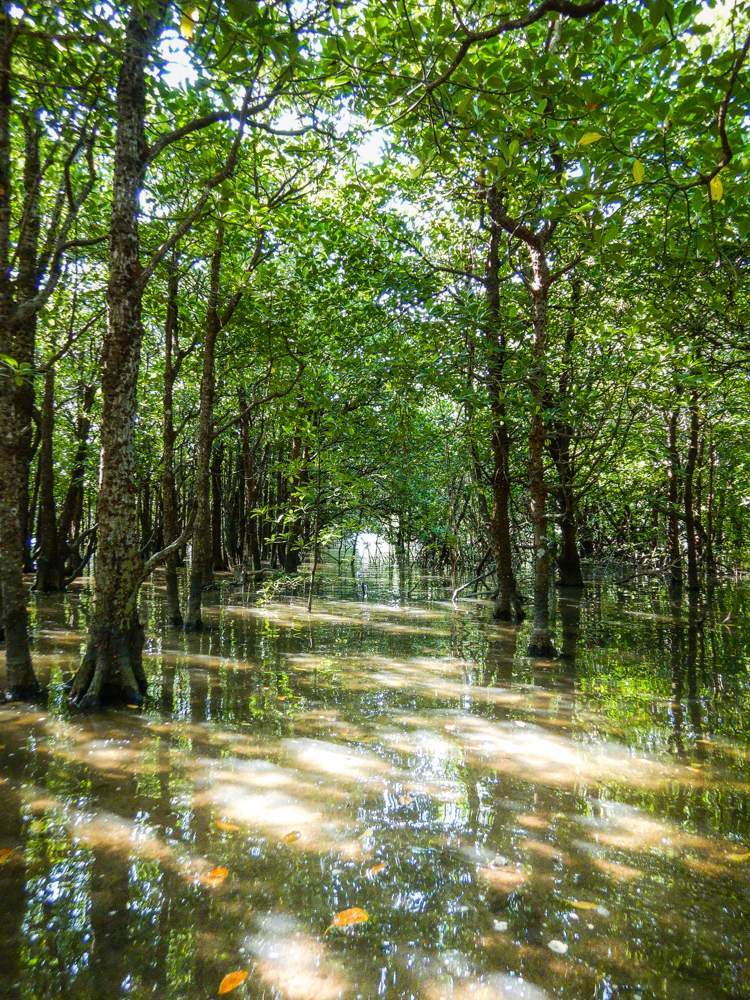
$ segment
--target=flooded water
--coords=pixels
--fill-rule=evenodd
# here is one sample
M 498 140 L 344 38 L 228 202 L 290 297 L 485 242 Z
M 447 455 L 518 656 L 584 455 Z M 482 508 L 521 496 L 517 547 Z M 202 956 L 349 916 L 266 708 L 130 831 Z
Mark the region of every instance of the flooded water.
M 675 606 L 656 591 L 591 587 L 582 599 L 557 599 L 558 661 L 533 662 L 522 656 L 529 629 L 495 625 L 485 602 L 463 602 L 453 609 L 439 580 L 330 579 L 309 616 L 301 597 L 262 602 L 227 583 L 209 597 L 207 633 L 190 637 L 164 629 L 160 581 L 143 594 L 151 691 L 145 708 L 83 717 L 69 714 L 61 684 L 81 655 L 89 593 L 34 599 L 38 673 L 51 684 L 50 708 L 0 707 L 0 996 L 16 998 L 211 998 L 227 975 L 248 973 L 230 997 L 337 998 L 750 997 L 750 633 L 747 592 L 725 588 L 697 607 Z

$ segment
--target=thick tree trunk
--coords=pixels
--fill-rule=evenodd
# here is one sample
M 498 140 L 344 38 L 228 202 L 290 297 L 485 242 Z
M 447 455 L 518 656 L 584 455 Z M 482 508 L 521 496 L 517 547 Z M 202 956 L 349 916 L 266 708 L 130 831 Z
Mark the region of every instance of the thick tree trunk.
M 51 366 L 45 374 L 44 391 L 41 414 L 38 465 L 39 492 L 35 589 L 42 592 L 52 592 L 65 590 L 65 575 L 64 562 L 61 555 L 54 487 L 54 397 L 55 375 L 54 370 Z
M 23 551 L 19 504 L 19 488 L 23 475 L 20 453 L 19 429 L 22 421 L 16 409 L 16 393 L 15 374 L 7 365 L 0 365 L 0 605 L 2 609 L 2 627 L 6 648 L 6 697 L 22 699 L 38 696 L 40 689 L 33 670 L 29 643 L 25 588 L 23 581 Z M 17 360 L 18 354 L 12 323 L 14 305 L 11 278 L 10 230 L 11 224 L 11 152 L 10 129 L 11 101 L 11 52 L 13 33 L 7 4 L 3 1 L 0 5 L 0 354 Z
M 670 412 L 668 423 L 668 501 L 667 530 L 669 569 L 669 583 L 672 588 L 681 588 L 683 583 L 682 563 L 680 547 L 679 518 L 679 455 L 677 441 L 678 411 Z
M 533 627 L 528 650 L 529 656 L 551 656 L 555 654 L 551 636 L 549 608 L 550 564 L 544 471 L 544 457 L 546 434 L 545 420 L 546 380 L 547 306 L 550 277 L 543 249 L 530 247 L 532 269 L 531 296 L 533 333 L 532 363 L 530 386 L 533 410 L 529 435 L 529 475 L 534 554 L 534 610 Z
M 145 170 L 146 61 L 158 38 L 163 4 L 156 14 L 133 8 L 127 22 L 124 51 L 117 87 L 116 131 L 107 299 L 108 319 L 102 354 L 101 470 L 97 510 L 98 534 L 94 611 L 87 649 L 73 683 L 72 700 L 83 708 L 95 707 L 105 699 L 140 704 L 148 686 L 142 663 L 144 636 L 137 612 L 137 594 L 143 568 L 140 552 L 137 510 L 135 445 L 136 397 L 142 338 L 142 292 L 138 225 L 139 197 Z
M 498 589 L 494 612 L 495 618 L 506 621 L 523 619 L 522 601 L 513 571 L 510 525 L 510 438 L 507 430 L 503 379 L 506 351 L 506 341 L 500 311 L 499 278 L 501 225 L 497 217 L 498 195 L 493 185 L 487 196 L 490 221 L 490 243 L 485 272 L 485 291 L 487 314 L 484 334 L 487 351 L 487 386 L 490 402 L 492 455 L 493 459 L 492 487 L 493 503 L 489 524 L 498 580 Z
M 174 453 L 176 437 L 174 425 L 174 386 L 177 375 L 177 366 L 175 354 L 179 325 L 177 261 L 170 261 L 169 268 L 167 311 L 165 326 L 165 368 L 163 388 L 163 407 L 161 489 L 163 543 L 166 547 L 179 536 L 178 512 L 174 465 Z M 178 576 L 178 552 L 173 552 L 167 558 L 165 564 L 166 588 L 166 610 L 167 620 L 172 627 L 182 627 L 183 621 L 180 606 Z
M 201 630 L 203 626 L 201 611 L 203 589 L 213 583 L 210 464 L 213 439 L 213 417 L 215 386 L 215 352 L 217 339 L 221 325 L 219 307 L 221 260 L 223 245 L 223 225 L 219 223 L 211 265 L 211 280 L 206 322 L 196 447 L 195 486 L 196 515 L 194 523 L 188 599 L 184 625 L 187 631 Z

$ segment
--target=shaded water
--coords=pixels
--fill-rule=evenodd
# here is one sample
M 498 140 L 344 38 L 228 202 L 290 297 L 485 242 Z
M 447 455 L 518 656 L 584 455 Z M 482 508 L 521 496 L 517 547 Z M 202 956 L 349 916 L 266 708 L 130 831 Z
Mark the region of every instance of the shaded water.
M 0 707 L 0 996 L 210 998 L 227 972 L 245 970 L 250 975 L 231 997 L 333 998 L 338 997 L 750 997 L 750 637 L 743 589 L 725 589 L 700 608 L 674 607 L 656 592 L 590 589 L 583 598 L 557 601 L 557 640 L 565 658 L 536 664 L 522 656 L 527 630 L 496 625 L 480 601 L 452 609 L 438 581 L 411 580 L 408 601 L 395 579 L 331 581 L 309 616 L 300 599 L 262 604 L 228 584 L 208 599 L 208 633 L 191 637 L 165 630 L 159 582 L 144 594 L 151 693 L 144 710 L 71 717 L 60 684 L 80 656 L 89 593 L 35 599 L 34 612 L 38 672 L 53 685 L 50 710 Z M 334 914 L 354 905 L 368 911 L 368 923 L 330 929 Z

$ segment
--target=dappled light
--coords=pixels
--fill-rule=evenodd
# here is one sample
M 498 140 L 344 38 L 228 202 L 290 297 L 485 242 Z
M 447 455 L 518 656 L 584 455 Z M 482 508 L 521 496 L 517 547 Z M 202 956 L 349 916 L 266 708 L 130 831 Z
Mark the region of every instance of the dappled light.
M 12 704 L 0 710 L 5 810 L 0 818 L 0 885 L 6 892 L 11 959 L 0 963 L 3 992 L 95 994 L 99 970 L 120 970 L 122 934 L 144 942 L 129 958 L 131 981 L 180 997 L 212 995 L 226 978 L 234 995 L 321 998 L 365 995 L 538 998 L 587 995 L 609 982 L 648 995 L 667 979 L 675 996 L 745 960 L 746 893 L 750 890 L 750 837 L 743 811 L 750 797 L 747 744 L 737 736 L 735 712 L 707 686 L 700 689 L 703 723 L 672 695 L 673 665 L 660 659 L 658 636 L 671 625 L 659 616 L 628 616 L 611 640 L 570 661 L 531 666 L 512 628 L 496 626 L 470 607 L 430 601 L 393 609 L 386 584 L 370 581 L 373 604 L 336 598 L 307 617 L 296 601 L 238 605 L 236 594 L 221 589 L 210 607 L 217 628 L 193 636 L 156 635 L 147 655 L 151 694 L 145 705 L 77 716 L 54 693 L 71 670 L 71 638 L 53 605 L 40 608 L 40 667 L 53 692 L 47 710 Z M 599 662 L 604 658 L 627 678 L 621 687 L 600 686 Z M 597 605 L 581 601 L 579 628 L 599 627 Z M 734 638 L 714 666 L 732 683 Z M 635 964 L 627 957 L 634 934 L 643 941 L 644 960 Z M 153 590 L 144 612 L 158 616 L 163 598 Z M 384 631 L 382 624 L 408 622 L 416 633 Z M 173 956 L 168 967 L 154 959 L 166 947 Z

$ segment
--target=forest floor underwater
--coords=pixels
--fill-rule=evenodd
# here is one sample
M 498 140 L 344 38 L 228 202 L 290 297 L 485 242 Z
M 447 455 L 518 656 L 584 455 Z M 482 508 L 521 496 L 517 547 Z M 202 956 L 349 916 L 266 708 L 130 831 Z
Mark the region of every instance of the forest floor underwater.
M 597 582 L 578 596 L 555 597 L 558 660 L 534 661 L 523 656 L 528 628 L 496 624 L 487 601 L 450 602 L 450 588 L 437 578 L 326 574 L 310 615 L 301 596 L 262 601 L 225 579 L 207 598 L 205 632 L 189 636 L 165 627 L 162 578 L 143 589 L 150 691 L 144 707 L 84 715 L 69 712 L 63 682 L 80 658 L 91 594 L 86 582 L 62 597 L 31 596 L 36 669 L 50 689 L 47 709 L 17 704 L 0 707 L 0 996 L 11 998 L 207 998 L 222 992 L 237 998 L 637 998 L 750 998 L 750 589 L 727 584 L 696 605 L 673 603 L 654 585 L 625 588 Z

